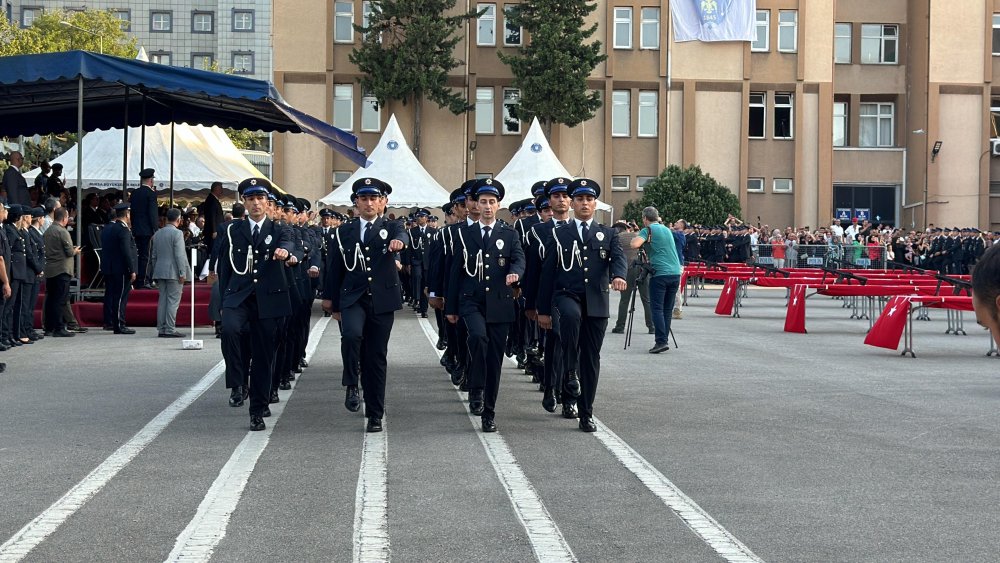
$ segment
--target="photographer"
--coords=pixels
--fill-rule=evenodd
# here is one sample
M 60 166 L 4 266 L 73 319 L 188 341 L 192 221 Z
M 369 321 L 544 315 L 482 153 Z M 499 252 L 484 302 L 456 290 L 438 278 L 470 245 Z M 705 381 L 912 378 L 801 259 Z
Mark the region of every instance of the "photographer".
M 637 280 L 639 274 L 642 270 L 642 264 L 636 262 L 640 252 L 632 246 L 632 241 L 637 238 L 638 229 L 631 231 L 626 224 L 619 222 L 613 226 L 618 232 L 618 238 L 626 256 L 626 261 L 629 266 L 626 280 L 627 288 L 621 295 L 617 319 L 611 333 L 624 334 L 632 296 L 632 292 L 638 290 L 642 303 L 646 325 L 649 333 L 653 334 L 654 330 L 649 300 L 649 291 L 648 276 L 643 276 L 641 281 Z M 648 262 L 644 258 L 641 262 Z
M 649 353 L 656 354 L 669 350 L 668 341 L 670 330 L 671 315 L 679 286 L 682 269 L 673 235 L 669 229 L 661 224 L 658 212 L 655 207 L 646 207 L 642 213 L 644 227 L 629 245 L 636 249 L 645 246 L 653 272 L 649 284 L 652 317 L 655 330 L 655 342 Z

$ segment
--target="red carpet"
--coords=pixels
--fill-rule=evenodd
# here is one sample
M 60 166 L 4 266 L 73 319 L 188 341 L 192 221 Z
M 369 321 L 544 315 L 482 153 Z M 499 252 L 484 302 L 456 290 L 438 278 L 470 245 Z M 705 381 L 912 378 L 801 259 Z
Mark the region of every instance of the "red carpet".
M 126 310 L 126 324 L 135 327 L 155 327 L 159 292 L 154 290 L 131 290 Z M 78 301 L 72 305 L 75 315 L 82 326 L 103 326 L 103 302 Z M 211 289 L 207 283 L 197 283 L 195 294 L 195 322 L 197 326 L 212 326 L 208 311 Z M 191 284 L 184 286 L 180 305 L 177 312 L 176 324 L 179 329 L 190 325 Z M 39 296 L 34 313 L 35 327 L 41 329 L 42 307 L 44 296 L 44 290 Z

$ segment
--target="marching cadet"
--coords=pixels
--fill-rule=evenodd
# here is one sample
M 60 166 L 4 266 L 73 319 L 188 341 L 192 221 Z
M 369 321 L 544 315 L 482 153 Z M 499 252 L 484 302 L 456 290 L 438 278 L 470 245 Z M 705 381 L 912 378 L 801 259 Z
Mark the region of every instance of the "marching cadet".
M 319 248 L 321 244 L 317 236 L 307 223 L 309 219 L 311 204 L 305 198 L 297 198 L 298 213 L 295 226 L 301 237 L 303 248 L 303 254 L 301 268 L 301 281 L 302 305 L 298 312 L 298 320 L 300 336 L 295 356 L 292 363 L 292 373 L 301 373 L 303 368 L 308 367 L 305 357 L 305 350 L 307 345 L 313 301 L 317 292 L 320 273 L 322 263 Z M 294 374 L 290 377 L 294 381 Z
M 414 310 L 420 314 L 421 318 L 427 318 L 428 301 L 424 289 L 427 285 L 426 274 L 427 264 L 429 257 L 426 252 L 437 229 L 428 226 L 429 211 L 425 209 L 420 209 L 414 214 L 416 223 L 409 229 L 408 234 L 412 243 L 408 250 L 408 270 L 411 286 L 411 294 L 414 300 Z
M 526 303 L 526 316 L 537 321 L 537 302 L 540 285 L 540 279 L 547 244 L 552 238 L 555 229 L 568 223 L 570 218 L 569 178 L 559 177 L 547 182 L 544 194 L 540 196 L 536 208 L 548 207 L 552 213 L 551 220 L 533 225 L 528 237 L 527 266 L 523 287 Z M 543 347 L 545 360 L 542 374 L 538 377 L 544 393 L 542 403 L 543 408 L 549 412 L 555 412 L 556 404 L 562 403 L 562 417 L 569 419 L 578 418 L 577 399 L 565 389 L 562 352 L 559 343 L 558 324 L 558 310 L 551 313 L 554 319 L 551 329 L 544 329 L 539 340 Z
M 440 248 L 431 250 L 430 275 L 428 282 L 429 302 L 436 310 L 443 311 L 452 261 L 454 257 L 455 241 L 459 229 L 467 225 L 466 193 L 462 186 L 450 193 L 451 215 L 451 223 L 440 232 Z M 463 385 L 465 364 L 464 345 L 464 329 L 461 325 L 447 322 L 445 327 L 446 341 L 445 353 L 442 358 L 442 363 L 450 375 L 453 385 Z
M 394 254 L 406 249 L 409 240 L 400 223 L 379 216 L 392 189 L 389 184 L 374 178 L 360 178 L 352 185 L 360 218 L 339 227 L 330 242 L 323 293 L 323 308 L 342 323 L 341 352 L 344 366 L 342 382 L 346 387 L 345 407 L 355 413 L 360 409 L 359 383 L 363 386 L 367 432 L 381 432 L 384 410 L 388 343 L 394 320 L 394 312 L 403 308 Z
M 499 387 L 505 340 L 515 315 L 513 286 L 517 284 L 524 272 L 524 256 L 517 233 L 511 228 L 500 225 L 495 216 L 504 195 L 504 186 L 498 181 L 486 177 L 473 183 L 479 217 L 477 221 L 460 229 L 455 244 L 455 256 L 452 262 L 445 304 L 447 319 L 452 323 L 463 322 L 467 331 L 468 365 L 467 373 L 470 411 L 475 415 L 480 415 L 483 432 L 496 432 L 495 410 Z
M 432 241 L 426 252 L 427 260 L 427 267 L 425 271 L 425 282 L 428 293 L 428 300 L 430 303 L 431 287 L 437 288 L 437 284 L 431 279 L 438 277 L 443 262 L 445 229 L 438 229 L 434 234 Z M 445 321 L 442 308 L 433 306 L 439 337 L 436 345 L 437 349 L 443 351 L 447 349 L 448 342 L 447 331 L 450 324 Z M 454 204 L 450 201 L 441 206 L 445 216 L 445 228 L 455 222 L 453 211 Z M 441 365 L 448 368 L 448 357 L 442 354 Z
M 592 418 L 600 369 L 600 354 L 610 313 L 608 283 L 618 292 L 626 290 L 626 265 L 625 258 L 614 229 L 598 224 L 593 218 L 601 188 L 594 180 L 581 178 L 570 183 L 568 188 L 575 219 L 567 224 L 555 228 L 551 237 L 546 243 L 537 301 L 538 323 L 544 329 L 553 329 L 553 313 L 557 314 L 559 339 L 565 377 L 563 387 L 569 395 L 578 398 L 580 429 L 587 433 L 597 431 Z
M 271 415 L 268 405 L 271 388 L 272 367 L 275 359 L 274 344 L 277 338 L 278 319 L 288 316 L 292 311 L 284 263 L 291 258 L 294 249 L 288 231 L 278 226 L 266 214 L 268 195 L 273 187 L 265 178 L 249 178 L 238 184 L 238 191 L 246 208 L 248 218 L 228 224 L 220 249 L 218 270 L 222 297 L 222 350 L 226 363 L 227 381 L 245 381 L 244 345 L 250 344 L 249 405 L 251 431 L 260 431 L 266 428 L 263 418 Z M 248 333 L 250 338 L 246 343 L 243 336 Z

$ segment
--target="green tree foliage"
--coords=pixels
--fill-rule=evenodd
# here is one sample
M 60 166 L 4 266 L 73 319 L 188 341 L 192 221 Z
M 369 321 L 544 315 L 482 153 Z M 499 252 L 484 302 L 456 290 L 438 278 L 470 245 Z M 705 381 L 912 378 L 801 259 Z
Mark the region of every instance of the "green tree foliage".
M 510 67 L 514 76 L 513 85 L 520 89 L 520 99 L 511 112 L 515 118 L 527 122 L 536 116 L 549 139 L 553 123 L 561 123 L 573 127 L 582 122 L 591 119 L 602 104 L 599 93 L 588 89 L 586 80 L 595 68 L 607 58 L 601 51 L 601 41 L 586 42 L 597 30 L 597 24 L 585 25 L 586 17 L 597 8 L 596 2 L 588 0 L 527 0 L 511 7 L 507 16 L 512 24 L 521 26 L 529 35 L 530 40 L 513 55 L 499 54 L 500 60 Z
M 674 164 L 661 171 L 660 175 L 645 185 L 641 199 L 627 202 L 623 214 L 625 219 L 641 222 L 641 210 L 647 206 L 657 207 L 662 219 L 667 222 L 683 219 L 696 224 L 723 224 L 730 214 L 737 217 L 742 216 L 738 197 L 695 165 L 683 169 Z
M 422 99 L 426 98 L 457 115 L 473 108 L 465 97 L 447 85 L 449 72 L 463 63 L 454 57 L 454 49 L 461 38 L 458 32 L 465 21 L 478 16 L 476 11 L 452 15 L 457 0 L 381 0 L 372 2 L 367 26 L 353 26 L 356 31 L 363 34 L 362 46 L 353 50 L 349 57 L 363 74 L 359 81 L 364 91 L 371 93 L 382 107 L 392 100 L 414 104 L 413 152 L 419 156 Z
M 95 10 L 88 10 L 80 12 L 66 12 L 58 11 L 46 11 L 36 18 L 31 26 L 23 29 L 0 15 L 0 56 L 57 52 L 72 50 L 86 50 L 96 52 L 123 57 L 134 57 L 138 51 L 136 39 L 122 29 L 123 23 L 109 11 Z M 62 21 L 69 22 L 72 26 L 63 25 Z

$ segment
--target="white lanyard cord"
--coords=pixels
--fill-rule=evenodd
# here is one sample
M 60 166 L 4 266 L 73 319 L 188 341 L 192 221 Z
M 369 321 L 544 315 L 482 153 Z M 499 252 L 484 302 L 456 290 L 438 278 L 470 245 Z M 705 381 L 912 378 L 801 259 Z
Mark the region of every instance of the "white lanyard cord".
M 479 250 L 476 255 L 475 268 L 471 271 L 468 270 L 468 261 L 469 255 L 463 233 L 462 233 L 460 229 L 459 234 L 463 248 L 463 268 L 468 276 L 482 280 L 484 268 L 483 251 Z
M 345 268 L 347 271 L 354 272 L 359 264 L 359 256 L 361 261 L 366 260 L 361 250 L 361 242 L 356 242 L 355 254 L 353 264 L 354 265 L 348 266 L 346 254 L 343 247 L 338 228 L 335 232 L 335 235 Z
M 234 273 L 241 276 L 246 274 L 251 270 L 253 259 L 253 249 L 252 245 L 248 245 L 246 263 L 245 269 L 241 270 L 237 269 L 234 262 L 231 230 L 235 222 L 231 222 L 227 227 L 227 235 L 229 242 L 229 260 Z

